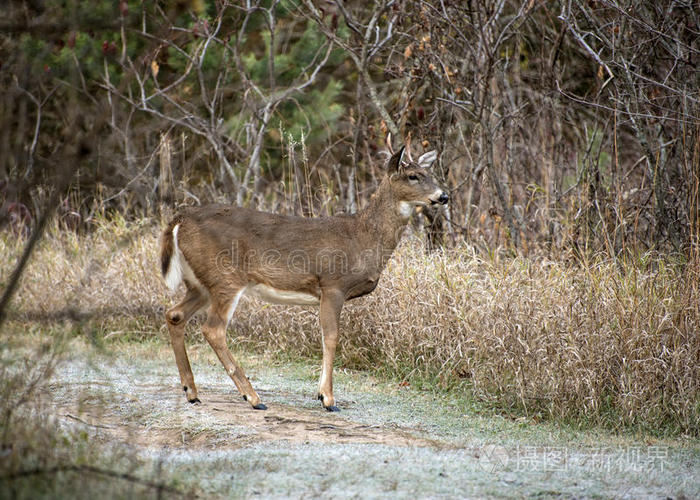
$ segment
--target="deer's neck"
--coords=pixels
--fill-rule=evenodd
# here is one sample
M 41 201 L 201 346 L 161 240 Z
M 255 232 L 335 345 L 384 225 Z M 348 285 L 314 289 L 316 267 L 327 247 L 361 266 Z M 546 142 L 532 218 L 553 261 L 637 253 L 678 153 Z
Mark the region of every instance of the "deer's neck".
M 359 217 L 370 236 L 380 247 L 383 256 L 382 268 L 398 244 L 406 226 L 412 207 L 395 199 L 391 186 L 389 177 L 383 179 L 378 189 L 371 198 L 367 207 L 359 213 Z

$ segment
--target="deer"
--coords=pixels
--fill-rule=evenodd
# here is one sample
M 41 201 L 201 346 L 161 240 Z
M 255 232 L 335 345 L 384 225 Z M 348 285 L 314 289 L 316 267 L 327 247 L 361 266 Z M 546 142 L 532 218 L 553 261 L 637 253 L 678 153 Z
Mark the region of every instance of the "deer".
M 447 204 L 450 196 L 434 180 L 429 169 L 438 156 L 435 150 L 425 153 L 416 160 L 404 160 L 405 145 L 390 156 L 384 177 L 365 208 L 356 213 L 322 217 L 302 217 L 263 212 L 240 207 L 217 204 L 181 209 L 165 228 L 161 240 L 161 270 L 166 284 L 174 292 L 183 282 L 187 291 L 183 300 L 164 313 L 183 390 L 189 403 L 200 403 L 184 340 L 185 323 L 198 311 L 207 308 L 206 318 L 201 327 L 203 334 L 244 399 L 256 410 L 268 409 L 227 347 L 227 328 L 242 297 L 246 296 L 277 304 L 319 306 L 319 320 L 322 337 L 322 365 L 317 396 L 327 411 L 339 411 L 333 392 L 332 376 L 335 352 L 338 342 L 341 311 L 345 302 L 371 293 L 377 286 L 380 276 L 404 232 L 414 207 Z

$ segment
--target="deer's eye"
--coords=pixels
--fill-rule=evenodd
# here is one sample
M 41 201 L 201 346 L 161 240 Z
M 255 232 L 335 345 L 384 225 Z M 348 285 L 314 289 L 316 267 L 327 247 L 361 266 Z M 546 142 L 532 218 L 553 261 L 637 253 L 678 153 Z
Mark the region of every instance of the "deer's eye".
M 412 174 L 408 176 L 408 179 L 411 181 L 418 181 L 419 179 L 418 175 Z

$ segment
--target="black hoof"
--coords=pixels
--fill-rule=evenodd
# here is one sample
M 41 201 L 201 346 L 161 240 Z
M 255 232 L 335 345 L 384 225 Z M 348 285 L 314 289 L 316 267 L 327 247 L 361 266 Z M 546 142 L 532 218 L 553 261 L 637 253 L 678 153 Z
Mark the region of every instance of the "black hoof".
M 255 409 L 258 410 L 267 410 L 267 406 L 265 404 L 261 403 L 258 404 L 252 407 Z
M 244 395 L 242 396 L 243 400 L 247 401 L 247 397 L 248 396 Z
M 332 412 L 339 412 L 340 410 L 341 409 L 336 406 L 333 405 L 329 406 L 325 406 L 324 404 L 324 407 L 327 411 Z M 317 399 L 322 402 L 323 402 L 323 395 L 319 394 L 318 393 Z
M 193 399 L 188 399 L 188 402 L 192 404 L 201 404 L 201 402 L 199 398 L 195 398 Z

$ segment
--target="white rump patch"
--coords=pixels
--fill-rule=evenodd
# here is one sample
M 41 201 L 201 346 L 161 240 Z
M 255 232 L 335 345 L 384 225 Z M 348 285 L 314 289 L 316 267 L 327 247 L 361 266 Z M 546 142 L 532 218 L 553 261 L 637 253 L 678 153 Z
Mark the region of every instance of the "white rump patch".
M 179 225 L 176 225 L 172 230 L 172 234 L 174 249 L 173 253 L 171 256 L 166 274 L 164 278 L 166 284 L 171 291 L 175 291 L 182 280 L 182 266 L 180 260 L 180 253 L 177 240 L 177 236 Z
M 316 305 L 320 304 L 320 299 L 313 295 L 301 292 L 282 290 L 262 284 L 257 284 L 246 287 L 246 294 L 269 303 L 292 305 Z
M 182 281 L 186 279 L 193 285 L 202 289 L 201 283 L 196 278 L 191 268 L 187 262 L 179 247 L 177 237 L 179 228 L 179 224 L 173 228 L 172 233 L 174 250 L 170 260 L 168 269 L 164 278 L 166 284 L 171 291 L 175 291 Z

